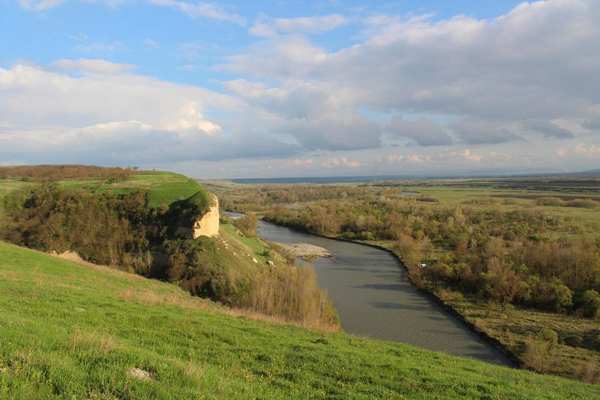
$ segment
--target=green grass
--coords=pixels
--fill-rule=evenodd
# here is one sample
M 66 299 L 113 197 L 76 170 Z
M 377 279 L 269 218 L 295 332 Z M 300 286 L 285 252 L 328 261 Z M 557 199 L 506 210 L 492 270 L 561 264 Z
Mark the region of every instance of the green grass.
M 68 180 L 58 181 L 59 184 L 68 189 L 79 189 L 83 188 L 90 189 L 98 193 L 103 193 L 110 190 L 117 194 L 123 194 L 139 190 L 148 190 L 148 201 L 150 206 L 155 207 L 163 205 L 169 206 L 174 202 L 187 199 L 199 193 L 199 192 L 208 198 L 208 195 L 204 189 L 198 182 L 183 175 L 170 172 L 160 172 L 141 172 L 137 173 L 130 179 L 126 181 L 119 181 L 111 182 L 104 180 L 93 179 L 87 180 Z M 34 183 L 27 183 L 19 181 L 5 180 L 0 180 L 0 198 L 10 191 L 21 188 L 34 185 Z M 2 216 L 2 212 L 0 208 L 0 219 Z
M 250 237 L 240 236 L 236 227 L 231 224 L 226 223 L 220 225 L 221 229 L 221 235 L 226 238 L 228 237 L 240 242 L 249 248 L 255 253 L 257 260 L 264 262 L 269 261 L 274 259 L 270 257 L 265 257 L 265 252 L 268 252 L 270 249 L 268 245 L 258 237 Z
M 113 182 L 94 180 L 78 180 L 60 181 L 59 183 L 66 188 L 71 188 L 76 189 L 84 187 L 94 187 L 98 193 L 102 193 L 111 189 L 114 193 L 122 194 L 141 189 L 148 191 L 148 199 L 149 205 L 154 207 L 162 205 L 169 205 L 177 201 L 186 199 L 204 190 L 198 182 L 183 175 L 170 172 L 164 172 L 144 172 L 136 173 L 130 180 Z
M 175 286 L 145 279 L 102 267 L 87 267 L 0 242 L 0 398 L 38 399 L 47 398 L 148 399 L 186 399 L 197 398 L 220 399 L 280 398 L 284 399 L 325 398 L 334 399 L 453 398 L 524 399 L 542 398 L 587 399 L 600 398 L 600 388 L 569 380 L 509 369 L 421 350 L 405 345 L 369 340 L 336 333 L 327 333 L 226 315 L 215 305 L 189 296 Z M 135 367 L 151 372 L 151 381 L 143 381 L 127 377 L 126 371 Z

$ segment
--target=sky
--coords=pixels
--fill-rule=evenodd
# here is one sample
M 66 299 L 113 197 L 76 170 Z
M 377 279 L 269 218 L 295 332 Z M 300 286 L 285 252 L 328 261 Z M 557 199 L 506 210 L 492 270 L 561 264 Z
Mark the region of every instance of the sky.
M 600 0 L 496 1 L 465 0 L 395 1 L 328 0 L 316 1 L 237 1 L 213 2 L 177 0 L 0 0 L 0 165 L 77 163 L 178 171 L 197 178 L 241 178 L 319 176 L 504 174 L 583 171 L 600 167 Z

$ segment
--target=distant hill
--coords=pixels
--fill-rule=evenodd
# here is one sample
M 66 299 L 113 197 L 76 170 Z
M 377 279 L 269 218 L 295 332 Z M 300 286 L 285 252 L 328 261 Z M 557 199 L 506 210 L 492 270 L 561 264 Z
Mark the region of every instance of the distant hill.
M 600 174 L 600 169 L 591 169 L 593 170 L 588 170 L 581 173 L 583 174 Z

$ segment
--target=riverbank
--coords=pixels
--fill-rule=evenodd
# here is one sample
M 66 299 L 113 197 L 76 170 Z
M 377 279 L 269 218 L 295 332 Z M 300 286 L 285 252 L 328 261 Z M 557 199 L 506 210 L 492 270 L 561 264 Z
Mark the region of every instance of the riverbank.
M 470 320 L 464 315 L 453 305 L 445 300 L 429 289 L 415 285 L 410 275 L 410 272 L 400 255 L 390 249 L 378 244 L 331 236 L 317 234 L 306 230 L 295 227 L 286 227 L 297 230 L 303 233 L 341 242 L 350 243 L 369 247 L 384 251 L 396 259 L 407 275 L 407 281 L 418 290 L 432 300 L 446 312 L 458 320 L 474 333 L 484 340 L 499 351 L 516 367 L 523 368 L 524 364 L 517 355 L 501 342 L 487 332 L 479 328 L 475 322 Z M 265 221 L 275 225 L 279 225 L 267 219 L 261 218 Z
M 261 220 L 259 224 L 259 235 L 267 240 L 288 244 L 302 242 L 327 248 L 334 258 L 320 258 L 314 261 L 313 265 L 317 273 L 319 286 L 327 291 L 337 311 L 344 331 L 356 335 L 369 337 L 382 340 L 400 342 L 423 348 L 457 356 L 472 358 L 501 365 L 514 367 L 514 363 L 501 352 L 443 309 L 431 298 L 406 281 L 406 272 L 398 258 L 386 249 L 362 243 L 319 236 L 280 226 Z
M 518 307 L 511 307 L 503 312 L 500 307 L 447 289 L 417 288 L 424 294 L 475 334 L 502 353 L 515 365 L 540 372 L 591 382 L 600 382 L 600 338 L 600 326 L 597 321 L 565 315 Z M 363 245 L 384 250 L 396 258 L 406 273 L 408 282 L 412 282 L 400 255 L 381 243 L 377 244 L 321 235 L 317 235 L 327 239 Z M 550 330 L 554 331 L 559 338 L 558 342 L 547 344 L 540 334 Z M 291 228 L 307 233 L 307 231 L 296 227 Z

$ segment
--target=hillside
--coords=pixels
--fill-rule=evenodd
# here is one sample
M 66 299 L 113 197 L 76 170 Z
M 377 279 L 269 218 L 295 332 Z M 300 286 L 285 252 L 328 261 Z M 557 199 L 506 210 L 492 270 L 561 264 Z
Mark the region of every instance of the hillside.
M 44 398 L 48 397 L 121 399 L 140 398 L 340 398 L 505 398 L 518 399 L 551 398 L 587 399 L 600 396 L 600 388 L 569 380 L 498 367 L 471 360 L 452 357 L 417 349 L 406 345 L 369 340 L 336 333 L 328 333 L 237 317 L 210 302 L 191 297 L 173 285 L 150 280 L 104 267 L 84 266 L 0 242 L 0 398 Z M 126 375 L 134 367 L 150 372 L 150 380 L 142 380 Z

